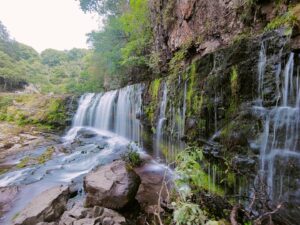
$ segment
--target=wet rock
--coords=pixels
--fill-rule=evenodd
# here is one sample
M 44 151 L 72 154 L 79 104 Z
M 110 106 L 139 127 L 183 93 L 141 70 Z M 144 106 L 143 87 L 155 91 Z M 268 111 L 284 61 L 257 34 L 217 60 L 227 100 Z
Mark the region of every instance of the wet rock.
M 19 192 L 19 188 L 16 186 L 12 186 L 8 187 L 0 187 L 0 216 L 2 215 L 9 210 L 14 201 L 16 197 Z
M 73 225 L 101 225 L 100 220 L 99 218 L 83 218 L 85 219 L 81 219 L 74 222 Z
M 13 222 L 14 225 L 29 225 L 36 224 L 40 222 L 52 222 L 58 219 L 65 210 L 66 208 L 67 201 L 69 197 L 69 190 L 67 186 L 57 186 L 43 192 L 37 196 L 21 211 Z
M 85 208 L 79 203 L 78 203 L 69 211 L 65 211 L 60 220 L 59 225 L 73 225 L 77 224 L 82 225 L 89 224 L 97 224 L 102 225 L 106 224 L 117 225 L 124 225 L 126 224 L 126 220 L 122 215 L 117 212 L 110 209 L 105 208 L 97 206 L 93 208 Z
M 245 156 L 237 155 L 237 157 L 236 155 L 232 161 L 233 167 L 237 169 L 238 171 L 251 172 L 252 172 L 255 167 L 257 161 L 249 157 Z
M 96 206 L 93 208 L 94 216 L 95 217 L 99 217 L 102 224 L 120 225 L 124 225 L 126 224 L 126 220 L 122 215 L 117 212 L 113 210 Z
M 83 129 L 79 131 L 78 137 L 83 138 L 88 138 L 86 139 L 92 138 L 97 136 L 97 133 L 93 131 L 85 129 Z
M 35 225 L 57 225 L 57 223 L 55 222 L 51 222 L 49 223 L 45 222 L 41 222 Z
M 101 206 L 112 209 L 120 209 L 130 202 L 134 199 L 139 187 L 140 183 L 140 179 L 138 175 L 133 171 L 126 168 L 126 163 L 122 161 L 116 161 L 108 165 L 103 166 L 99 168 L 95 171 L 90 172 L 84 179 L 84 188 L 87 193 L 86 202 L 86 206 L 90 207 L 93 206 Z
M 170 188 L 164 185 L 162 189 L 162 187 L 164 179 L 164 176 L 166 168 L 163 167 L 159 168 L 155 167 L 155 168 L 150 165 L 145 164 L 141 167 L 134 170 L 138 173 L 137 174 L 141 177 L 141 184 L 138 191 L 136 198 L 139 203 L 141 207 L 146 213 L 153 214 L 160 207 L 156 206 L 160 203 L 158 203 L 159 194 L 161 191 L 161 202 L 166 202 L 168 201 L 167 196 L 167 188 Z M 165 181 L 167 182 L 170 177 L 168 173 L 167 173 L 165 177 Z

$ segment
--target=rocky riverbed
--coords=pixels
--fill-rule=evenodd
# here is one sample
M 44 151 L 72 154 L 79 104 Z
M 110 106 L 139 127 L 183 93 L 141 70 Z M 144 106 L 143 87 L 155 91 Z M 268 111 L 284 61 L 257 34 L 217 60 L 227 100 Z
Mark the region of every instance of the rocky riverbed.
M 0 176 L 0 203 L 2 214 L 2 224 L 75 224 L 146 224 L 146 218 L 152 218 L 157 211 L 163 210 L 159 205 L 167 200 L 167 190 L 164 183 L 170 179 L 170 170 L 163 165 L 157 163 L 137 146 L 126 139 L 112 133 L 86 128 L 75 128 L 70 130 L 67 136 L 60 138 L 54 135 L 49 138 L 41 139 L 42 147 L 37 141 L 32 144 L 29 149 L 18 149 L 18 151 L 6 151 L 13 154 L 3 154 L 3 162 L 14 161 L 9 171 Z M 143 162 L 140 166 L 133 168 L 124 161 L 120 160 L 121 155 L 127 152 L 129 148 L 134 148 L 140 152 Z M 27 134 L 33 140 L 43 138 L 43 134 L 37 137 Z M 46 155 L 50 151 L 50 156 L 40 163 L 41 157 Z M 29 160 L 24 163 L 24 158 Z

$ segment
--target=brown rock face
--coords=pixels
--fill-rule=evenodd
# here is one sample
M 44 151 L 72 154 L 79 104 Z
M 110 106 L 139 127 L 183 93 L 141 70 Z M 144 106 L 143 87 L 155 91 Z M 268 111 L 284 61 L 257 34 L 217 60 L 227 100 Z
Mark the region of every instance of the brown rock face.
M 205 52 L 205 54 L 213 51 L 217 49 L 220 44 L 226 45 L 236 34 L 240 33 L 244 27 L 237 10 L 240 1 L 236 0 L 217 0 L 213 1 L 201 0 L 151 0 L 150 5 L 155 36 L 155 49 L 162 51 L 162 55 L 166 58 L 170 58 L 172 52 L 174 52 L 190 41 L 194 41 L 198 39 L 199 44 L 206 45 L 205 42 L 213 43 L 218 42 L 219 44 L 209 45 L 214 47 Z
M 58 219 L 65 210 L 66 208 L 67 201 L 69 197 L 69 190 L 67 186 L 57 186 L 43 192 L 32 200 L 19 214 L 13 222 L 14 225 L 30 225 L 37 224 L 40 222 L 52 222 Z
M 154 33 L 154 50 L 160 53 L 161 60 L 165 65 L 175 52 L 181 48 L 193 43 L 197 51 L 192 53 L 202 56 L 213 52 L 222 47 L 230 45 L 240 35 L 250 34 L 249 30 L 257 33 L 261 32 L 268 22 L 269 22 L 280 13 L 287 12 L 286 4 L 282 3 L 279 10 L 273 1 L 258 1 L 252 4 L 239 0 L 150 0 L 151 17 Z M 166 68 L 162 66 L 164 72 Z
M 133 171 L 129 171 L 127 170 L 125 162 L 121 161 L 116 161 L 112 163 L 99 168 L 95 171 L 91 172 L 85 177 L 84 184 L 85 191 L 87 192 L 86 203 L 87 207 L 97 206 L 101 206 L 112 209 L 120 209 L 130 202 L 134 199 L 140 184 L 140 179 L 138 175 Z

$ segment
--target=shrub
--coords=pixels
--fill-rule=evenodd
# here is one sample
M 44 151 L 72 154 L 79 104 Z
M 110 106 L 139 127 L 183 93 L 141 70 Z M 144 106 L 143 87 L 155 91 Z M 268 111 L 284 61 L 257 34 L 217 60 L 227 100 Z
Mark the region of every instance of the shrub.
M 128 151 L 120 157 L 127 163 L 127 165 L 133 168 L 134 167 L 140 166 L 142 162 L 141 157 L 140 159 L 140 154 L 135 150 L 133 150 L 129 145 L 128 147 Z

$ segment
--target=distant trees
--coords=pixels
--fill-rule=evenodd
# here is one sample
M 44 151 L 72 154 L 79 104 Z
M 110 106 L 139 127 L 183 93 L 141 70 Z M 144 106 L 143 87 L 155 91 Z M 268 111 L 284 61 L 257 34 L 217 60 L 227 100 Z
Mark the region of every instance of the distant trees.
M 147 0 L 136 0 L 132 1 L 124 0 L 80 0 L 80 4 L 83 11 L 95 11 L 105 18 L 104 21 L 104 26 L 101 30 L 92 32 L 88 36 L 88 40 L 93 47 L 93 52 L 94 56 L 90 58 L 90 65 L 94 64 L 93 67 L 98 67 L 97 72 L 97 76 L 103 81 L 106 88 L 115 88 L 123 85 L 140 77 L 148 71 L 149 67 L 148 63 L 150 58 L 152 39 L 152 31 L 150 21 L 150 15 Z M 95 61 L 96 57 L 99 61 Z
M 114 16 L 122 14 L 122 12 L 125 6 L 129 4 L 129 1 L 127 0 L 80 0 L 80 5 L 81 9 L 85 12 L 96 12 L 102 15 L 114 15 Z
M 91 54 L 89 50 L 75 48 L 68 51 L 60 51 L 52 49 L 46 49 L 40 54 L 30 47 L 11 39 L 6 28 L 0 21 L 0 77 L 8 78 L 12 80 L 25 81 L 35 84 L 42 92 L 67 93 L 79 93 L 87 91 L 101 91 L 102 83 L 95 79 L 94 73 L 91 76 L 89 71 L 95 71 L 91 68 L 89 59 Z

